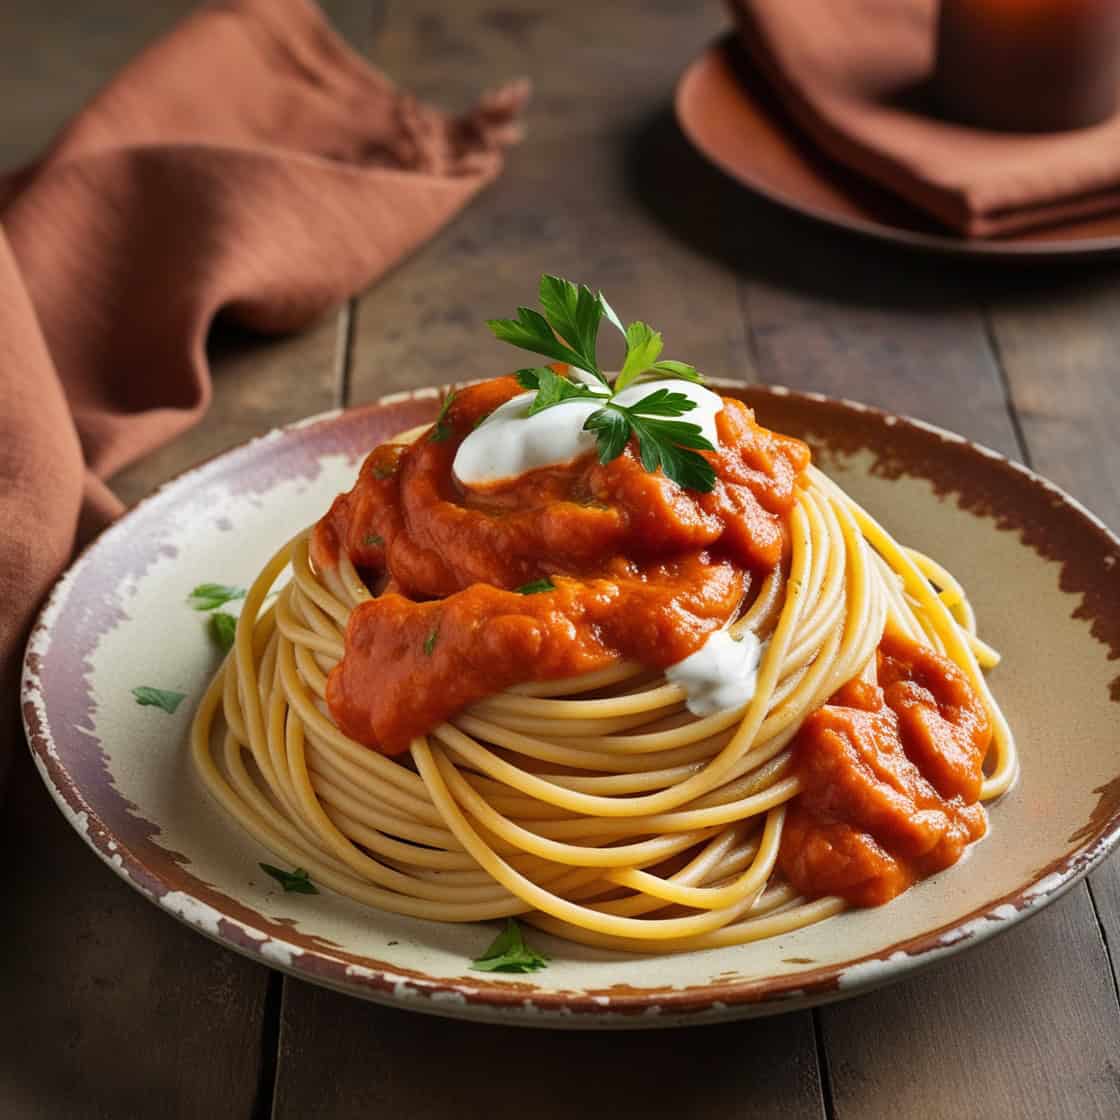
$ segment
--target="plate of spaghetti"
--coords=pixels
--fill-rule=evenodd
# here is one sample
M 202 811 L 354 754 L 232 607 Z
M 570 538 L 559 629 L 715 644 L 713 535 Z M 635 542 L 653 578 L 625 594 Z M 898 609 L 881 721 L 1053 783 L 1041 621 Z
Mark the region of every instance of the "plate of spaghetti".
M 1062 893 L 1110 850 L 1120 829 L 1120 771 L 1113 732 L 1120 644 L 1119 541 L 1076 502 L 1027 470 L 949 433 L 848 402 L 715 380 L 664 354 L 661 335 L 642 321 L 623 323 L 601 293 L 546 275 L 534 308 L 487 325 L 531 362 L 512 374 L 405 394 L 278 430 L 190 471 L 138 505 L 82 555 L 55 589 L 32 635 L 25 662 L 24 715 L 33 755 L 58 805 L 106 864 L 170 913 L 236 949 L 320 984 L 435 1014 L 545 1026 L 635 1027 L 700 1023 L 780 1011 L 852 994 L 919 969 L 1008 927 Z M 615 373 L 600 366 L 599 329 L 617 330 L 626 354 Z

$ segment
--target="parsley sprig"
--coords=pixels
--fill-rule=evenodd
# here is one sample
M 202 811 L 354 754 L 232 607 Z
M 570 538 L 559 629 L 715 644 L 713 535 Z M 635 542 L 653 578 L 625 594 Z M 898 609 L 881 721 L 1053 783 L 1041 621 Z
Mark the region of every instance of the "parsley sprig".
M 530 416 L 570 400 L 602 401 L 602 407 L 588 417 L 583 428 L 595 433 L 600 462 L 604 464 L 620 456 L 632 437 L 636 439 L 643 468 L 651 472 L 662 469 L 667 477 L 683 487 L 706 492 L 713 488 L 716 475 L 710 463 L 698 452 L 715 450 L 698 424 L 676 419 L 697 407 L 687 395 L 661 387 L 631 405 L 624 405 L 614 398 L 645 373 L 700 383 L 702 375 L 689 363 L 659 359 L 664 346 L 661 334 L 640 320 L 624 326 L 603 295 L 555 276 L 543 275 L 538 292 L 543 313 L 519 306 L 516 319 L 490 319 L 487 324 L 498 339 L 580 370 L 587 378 L 576 381 L 545 366 L 520 369 L 516 376 L 523 387 L 536 393 L 528 412 Z M 622 366 L 612 385 L 597 360 L 598 330 L 604 318 L 625 336 L 627 349 Z
M 524 584 L 515 589 L 516 593 L 523 595 L 530 595 L 544 593 L 550 591 L 555 590 L 555 585 L 551 579 L 546 576 Z
M 432 442 L 439 442 L 447 439 L 451 432 L 448 415 L 457 393 L 453 390 L 447 394 L 443 401 L 435 422 L 431 430 L 429 437 Z
M 305 868 L 298 867 L 290 872 L 276 866 L 262 862 L 258 866 L 280 884 L 286 893 L 314 894 L 320 893 L 312 881 L 308 872 Z
M 185 697 L 185 693 L 148 686 L 138 686 L 131 690 L 138 705 L 158 707 L 169 714 L 174 714 L 182 701 Z
M 612 401 L 586 420 L 584 427 L 597 435 L 599 461 L 604 464 L 621 454 L 632 434 L 637 438 L 640 458 L 644 469 L 653 473 L 660 467 L 669 478 L 686 488 L 708 493 L 714 486 L 715 472 L 710 463 L 696 452 L 713 449 L 698 425 L 665 418 L 679 416 L 695 407 L 694 402 L 685 395 L 660 388 L 630 407 Z
M 524 940 L 520 925 L 514 918 L 508 918 L 504 929 L 494 940 L 481 956 L 472 962 L 471 968 L 480 971 L 487 971 L 517 973 L 527 973 L 547 967 L 549 957 L 529 947 Z
M 210 633 L 223 652 L 227 652 L 235 645 L 237 622 L 237 617 L 225 611 L 215 611 L 210 617 Z
M 204 612 L 211 611 L 229 602 L 245 598 L 247 592 L 244 588 L 214 583 L 206 583 L 196 586 L 187 597 L 187 604 L 197 611 Z

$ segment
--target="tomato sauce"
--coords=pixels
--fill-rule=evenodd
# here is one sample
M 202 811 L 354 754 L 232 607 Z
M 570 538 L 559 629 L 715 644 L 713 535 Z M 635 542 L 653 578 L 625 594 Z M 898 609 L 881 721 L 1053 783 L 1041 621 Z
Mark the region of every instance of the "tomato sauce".
M 387 754 L 401 753 L 413 739 L 475 701 L 523 681 L 560 678 L 603 667 L 623 656 L 660 669 L 689 655 L 737 613 L 758 578 L 782 562 L 787 547 L 785 525 L 810 458 L 806 444 L 759 427 L 745 404 L 728 398 L 716 419 L 720 450 L 705 454 L 717 472 L 711 493 L 692 492 L 642 467 L 632 446 L 605 466 L 592 453 L 564 466 L 539 469 L 506 483 L 465 491 L 453 477 L 452 466 L 458 445 L 490 411 L 523 391 L 514 378 L 505 376 L 457 392 L 444 420 L 408 446 L 382 445 L 367 457 L 352 491 L 339 496 L 312 534 L 312 559 L 319 570 L 335 566 L 343 550 L 379 595 L 350 613 L 343 658 L 328 677 L 327 702 L 334 720 L 350 737 Z M 521 594 L 544 579 L 553 587 Z
M 794 887 L 807 896 L 838 895 L 857 906 L 884 904 L 918 880 L 954 864 L 970 843 L 986 832 L 986 814 L 978 802 L 983 778 L 983 764 L 992 736 L 989 712 L 962 672 L 953 662 L 900 636 L 887 633 L 877 654 L 877 685 L 852 681 L 806 719 L 794 742 L 794 762 L 803 789 L 788 807 L 778 866 Z

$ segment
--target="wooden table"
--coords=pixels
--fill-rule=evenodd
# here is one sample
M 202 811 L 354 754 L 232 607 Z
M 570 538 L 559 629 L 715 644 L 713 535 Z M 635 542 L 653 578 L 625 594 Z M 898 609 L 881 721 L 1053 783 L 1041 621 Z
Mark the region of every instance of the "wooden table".
M 536 82 L 528 139 L 497 186 L 384 281 L 300 337 L 272 342 L 219 331 L 212 343 L 216 393 L 211 413 L 198 428 L 113 481 L 128 502 L 191 463 L 286 420 L 404 388 L 504 370 L 510 358 L 479 329 L 483 317 L 508 313 L 545 269 L 600 285 L 624 314 L 647 316 L 664 331 L 671 351 L 714 373 L 852 397 L 939 423 L 1027 462 L 1120 525 L 1120 377 L 1117 372 L 1120 283 L 1118 267 L 980 268 L 890 251 L 795 219 L 737 189 L 695 155 L 677 132 L 669 109 L 676 75 L 726 22 L 718 1 L 417 0 L 368 4 L 339 0 L 328 6 L 345 33 L 402 83 L 450 107 L 463 107 L 480 87 L 525 72 Z M 25 759 L 11 777 L 0 822 L 5 864 L 0 950 L 0 1116 L 201 1116 L 554 1117 L 596 1115 L 819 1118 L 1120 1117 L 1120 1007 L 1109 945 L 1120 946 L 1120 865 L 1113 861 L 1037 918 L 921 977 L 836 1006 L 726 1026 L 626 1035 L 546 1034 L 447 1022 L 361 1003 L 270 971 L 200 938 L 134 894 L 95 859 L 55 810 Z M 184 0 L 104 0 L 88 8 L 78 0 L 6 0 L 0 48 L 0 162 L 28 159 L 98 83 L 190 5 Z

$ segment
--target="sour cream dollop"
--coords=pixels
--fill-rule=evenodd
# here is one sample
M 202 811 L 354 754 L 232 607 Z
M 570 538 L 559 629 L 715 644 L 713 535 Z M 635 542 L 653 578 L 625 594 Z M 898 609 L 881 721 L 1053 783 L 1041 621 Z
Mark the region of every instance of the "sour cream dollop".
M 758 670 L 762 653 L 762 643 L 752 631 L 745 631 L 737 638 L 727 629 L 713 632 L 697 651 L 664 671 L 668 681 L 683 688 L 687 695 L 686 706 L 692 714 L 702 717 L 745 706 L 753 697 L 756 691 Z
M 596 448 L 595 434 L 582 430 L 587 418 L 603 406 L 603 402 L 577 399 L 562 403 L 532 416 L 527 415 L 536 393 L 529 391 L 513 398 L 497 408 L 459 446 L 453 464 L 455 478 L 466 487 L 481 486 L 512 480 L 532 470 L 566 464 Z M 639 381 L 627 387 L 613 399 L 621 405 L 634 405 L 654 390 L 663 387 L 684 394 L 697 406 L 679 418 L 684 421 L 697 424 L 713 446 L 719 447 L 714 419 L 724 405 L 719 395 L 699 385 L 679 379 Z

